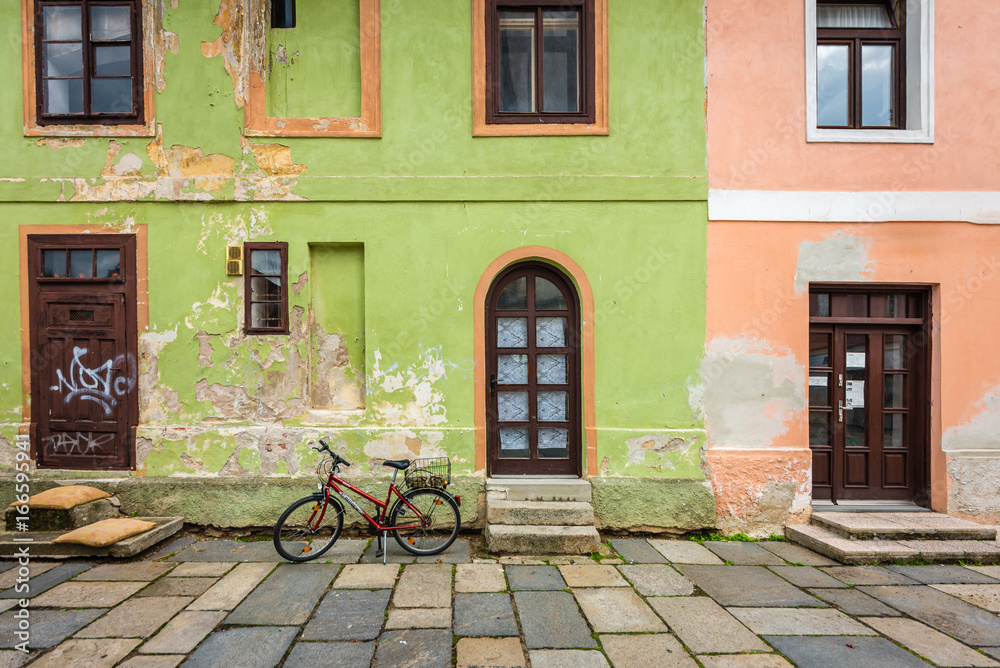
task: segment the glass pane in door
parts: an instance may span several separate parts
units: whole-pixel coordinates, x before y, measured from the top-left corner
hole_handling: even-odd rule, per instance
[[[864,334],[845,334],[845,390],[844,415],[846,447],[863,447],[867,446],[866,431],[866,408],[868,392],[867,381],[868,351],[868,336]]]

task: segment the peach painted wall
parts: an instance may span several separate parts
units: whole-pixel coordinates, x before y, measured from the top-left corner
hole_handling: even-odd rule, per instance
[[[884,190],[940,191],[996,191],[1000,161],[1000,119],[994,111],[1000,107],[1000,73],[994,65],[996,36],[1000,23],[1000,3],[995,0],[936,0],[934,23],[935,55],[935,144],[864,144],[806,143],[804,0],[707,0],[708,106],[708,163],[711,188],[729,190],[879,191]]]

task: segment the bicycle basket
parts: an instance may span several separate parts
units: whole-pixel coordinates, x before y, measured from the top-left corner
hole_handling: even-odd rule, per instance
[[[405,473],[405,482],[407,487],[411,489],[431,488],[444,489],[451,483],[451,466],[449,457],[414,459]]]

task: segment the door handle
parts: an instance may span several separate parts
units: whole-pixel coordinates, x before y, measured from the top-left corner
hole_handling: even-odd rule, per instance
[[[497,384],[496,374],[491,374],[489,382],[490,386],[490,395],[495,397]]]
[[[838,420],[841,424],[843,421],[844,408],[843,401],[838,401]]]

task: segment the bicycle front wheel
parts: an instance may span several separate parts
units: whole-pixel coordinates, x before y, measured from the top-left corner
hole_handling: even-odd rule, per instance
[[[276,550],[283,558],[295,562],[303,562],[318,558],[333,546],[341,532],[343,524],[343,507],[337,499],[330,497],[328,504],[324,498],[309,496],[296,501],[283,512],[274,529],[273,540]]]
[[[444,551],[455,541],[460,529],[460,518],[458,506],[450,495],[436,489],[418,489],[407,492],[404,497],[417,512],[415,512],[401,500],[397,502],[390,515],[390,524],[399,528],[393,531],[394,538],[405,550],[417,555],[433,555]]]

